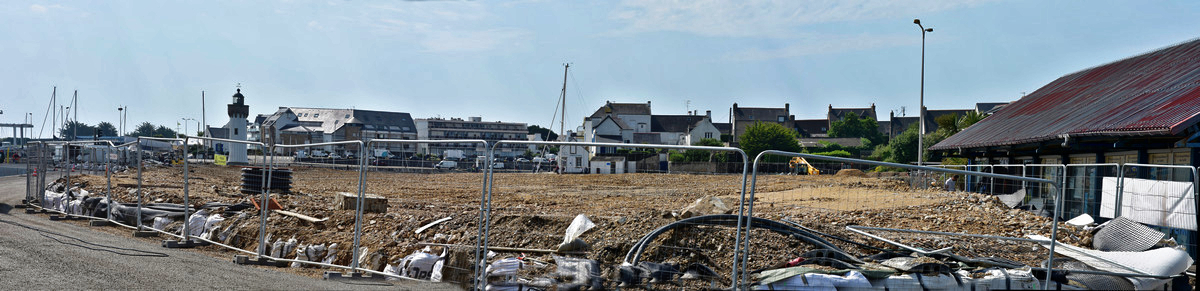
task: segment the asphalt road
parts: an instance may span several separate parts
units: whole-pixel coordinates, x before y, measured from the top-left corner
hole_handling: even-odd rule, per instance
[[[415,290],[446,289],[446,285],[439,285],[405,282],[323,280],[265,268],[238,265],[231,262],[229,257],[221,259],[190,250],[164,248],[157,244],[67,222],[51,221],[46,214],[26,214],[24,209],[12,208],[24,198],[25,176],[0,177],[0,289],[23,290],[101,289],[105,290],[178,289],[292,290]]]

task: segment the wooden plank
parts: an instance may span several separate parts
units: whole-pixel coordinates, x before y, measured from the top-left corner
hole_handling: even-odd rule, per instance
[[[414,231],[416,232],[415,233],[419,234],[425,230],[436,225],[441,223],[452,219],[452,217],[446,217],[441,219],[440,219],[423,226]]]
[[[280,214],[298,218],[307,221],[311,223],[321,223],[329,219],[329,218],[318,219],[313,217],[293,212],[282,210],[273,210],[273,212]]]
[[[145,188],[179,188],[179,189],[183,188],[182,186],[178,185],[173,185],[151,184],[143,184],[142,187]],[[137,188],[137,184],[123,183],[118,183],[116,186],[121,187]]]

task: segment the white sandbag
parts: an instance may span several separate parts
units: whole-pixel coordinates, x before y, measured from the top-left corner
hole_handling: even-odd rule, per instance
[[[284,243],[283,248],[282,255],[284,255],[289,254],[297,250],[296,249],[298,244],[298,241],[294,236],[288,240]]]
[[[399,264],[401,275],[405,277],[424,280],[428,280],[431,278],[435,264],[444,258],[441,256],[430,254],[422,251],[418,251],[403,258]]]
[[[445,260],[443,259],[438,261],[433,265],[433,270],[430,276],[430,280],[433,282],[442,282],[443,276],[443,272],[444,264]]]
[[[71,200],[67,203],[68,207],[66,212],[73,215],[83,215],[82,203],[81,201],[83,200]]]
[[[296,250],[296,256],[293,260],[301,261],[299,260],[308,261],[307,252],[304,250],[308,247],[306,245],[300,244]],[[299,262],[293,261],[290,265],[291,268],[299,268],[305,266]]]
[[[307,260],[312,261],[319,261],[323,257],[327,250],[325,244],[321,244],[317,245],[309,245],[309,247],[305,249]]]
[[[284,243],[285,243],[282,239],[278,239],[272,244],[271,251],[271,256],[277,258],[282,258],[285,253],[284,250]]]
[[[327,253],[325,257],[321,262],[327,264],[333,264],[337,260],[339,249],[337,243],[331,243],[327,249]]]
[[[218,213],[213,213],[212,215],[208,216],[205,222],[204,226],[204,230],[201,237],[212,240],[214,235],[220,230],[219,224],[226,219]]]
[[[866,277],[857,271],[849,271],[844,276],[840,275],[813,273],[798,275],[779,281],[757,286],[755,290],[811,290],[834,291],[839,290],[839,288],[871,288],[872,286]]]
[[[207,210],[200,210],[195,213],[191,214],[187,222],[188,231],[190,236],[199,236],[204,233],[204,227],[209,215]],[[182,235],[183,231],[181,230],[180,234]]]
[[[173,220],[167,217],[163,216],[158,216],[160,217],[154,217],[153,221],[152,228],[159,230],[165,230],[165,229],[169,224],[173,222]]]
[[[485,273],[489,276],[512,276],[516,275],[518,271],[524,267],[524,262],[515,258],[506,258],[494,262],[485,269]]]
[[[881,282],[877,282],[874,287],[884,287],[888,290],[970,290],[968,284],[960,284],[958,280],[954,277],[946,274],[930,275],[915,273],[912,274],[894,275],[889,277]]]
[[[359,256],[359,263],[361,267],[371,270],[379,271],[383,267],[383,263],[384,257],[382,253],[378,252],[371,253],[368,248],[364,246],[365,247],[360,247]]]
[[[1038,279],[1033,277],[1032,273],[1026,270],[1014,269],[1007,269],[1003,271],[999,269],[991,269],[983,271],[986,275],[982,278],[968,279],[973,277],[969,272],[960,270],[958,274],[972,285],[973,290],[1033,290],[1040,289]]]
[[[400,276],[400,268],[397,267],[390,264],[387,264],[382,272],[389,275]],[[401,279],[397,278],[389,276],[385,279],[391,281],[397,281]]]

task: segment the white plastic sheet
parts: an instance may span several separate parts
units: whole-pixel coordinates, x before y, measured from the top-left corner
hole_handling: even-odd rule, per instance
[[[1121,209],[1120,215],[1142,223],[1191,230],[1197,230],[1195,217],[1196,213],[1193,183],[1129,178],[1124,178],[1124,183],[1120,201]],[[1101,211],[1099,216],[1107,218],[1114,218],[1117,202],[1117,188],[1118,180],[1114,177],[1104,177],[1102,183]]]
[[[1110,272],[1143,274],[1159,276],[1171,276],[1184,272],[1193,262],[1188,253],[1182,250],[1171,248],[1161,248],[1140,252],[1108,252],[1085,249],[1069,245],[1058,243],[1055,249],[1055,253],[1073,258],[1096,269]],[[1137,290],[1144,290],[1155,289],[1166,283],[1167,279],[1157,279],[1142,277],[1131,277],[1130,280]],[[1029,238],[1039,240],[1050,240],[1044,236],[1028,235]],[[1042,246],[1048,248],[1050,243],[1043,243]]]

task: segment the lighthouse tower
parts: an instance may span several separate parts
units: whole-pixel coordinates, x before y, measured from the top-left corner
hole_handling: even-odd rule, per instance
[[[232,96],[233,103],[228,105],[228,110],[229,121],[225,126],[229,131],[229,139],[242,141],[246,140],[246,135],[248,111],[248,106],[244,102],[244,97],[238,88],[236,93]],[[231,165],[247,165],[247,148],[246,144],[236,143],[230,143],[228,147],[229,154],[227,163]]]

